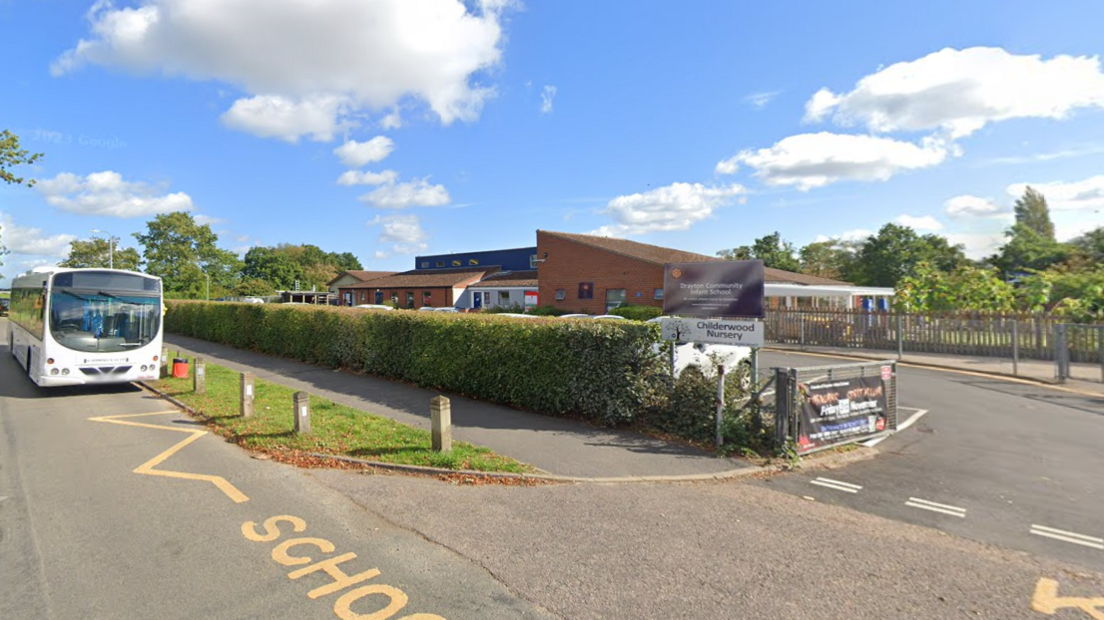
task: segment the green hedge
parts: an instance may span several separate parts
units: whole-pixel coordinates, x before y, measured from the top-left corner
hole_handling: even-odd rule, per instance
[[[662,363],[652,350],[659,337],[658,325],[602,321],[566,321],[436,313],[369,311],[348,308],[170,301],[164,324],[169,332],[330,367],[351,369],[550,415],[579,417],[607,425],[632,423],[652,399]]]
[[[634,305],[623,305],[609,311],[609,314],[617,315],[629,319],[643,321],[658,317],[662,315],[662,308],[652,306]]]

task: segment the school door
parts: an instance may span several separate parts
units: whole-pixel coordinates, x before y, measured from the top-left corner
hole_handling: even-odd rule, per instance
[[[473,292],[473,309],[481,309],[483,306],[483,292]]]

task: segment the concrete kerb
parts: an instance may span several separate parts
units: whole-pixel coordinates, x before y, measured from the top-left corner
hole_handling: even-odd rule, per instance
[[[521,474],[506,472],[489,472],[473,470],[458,470],[423,466],[389,463],[321,453],[309,453],[312,457],[329,459],[362,465],[380,469],[432,476],[449,475],[457,475],[501,479],[535,480],[565,483],[597,483],[606,484],[652,482],[693,482],[734,479],[777,470],[775,467],[756,466],[731,470],[710,474],[698,474],[663,476],[584,477],[561,476],[552,474]],[[205,418],[204,414],[143,381],[138,381],[137,385],[161,397],[190,414]]]

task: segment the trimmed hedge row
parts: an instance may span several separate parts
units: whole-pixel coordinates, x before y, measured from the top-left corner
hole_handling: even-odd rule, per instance
[[[349,308],[169,301],[164,327],[170,332],[319,365],[356,370],[550,415],[580,417],[607,425],[630,423],[646,408],[663,365],[653,348],[659,337],[659,326],[625,321],[566,321],[436,313],[366,311]]]

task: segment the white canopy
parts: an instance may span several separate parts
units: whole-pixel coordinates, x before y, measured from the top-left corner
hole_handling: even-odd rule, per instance
[[[831,285],[805,285],[782,283],[769,283],[765,283],[765,297],[821,297],[844,298],[867,297],[892,297],[895,289],[886,287],[874,287]]]

